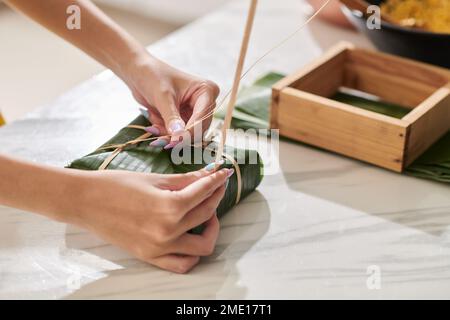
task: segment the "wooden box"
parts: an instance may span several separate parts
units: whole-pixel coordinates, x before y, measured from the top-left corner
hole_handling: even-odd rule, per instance
[[[279,129],[281,135],[287,137],[398,172],[402,171],[450,129],[450,70],[440,68],[390,55],[359,49],[348,43],[341,43],[329,51],[322,57],[296,73],[283,79],[273,87],[271,114],[271,127]],[[400,119],[369,111],[330,99],[340,87],[352,88],[377,96],[383,100],[405,106],[410,106],[411,111],[404,117]]]

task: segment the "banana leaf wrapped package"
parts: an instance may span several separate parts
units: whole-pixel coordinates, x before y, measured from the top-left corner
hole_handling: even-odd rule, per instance
[[[147,127],[151,125],[147,118],[143,116],[139,116],[128,126],[124,128],[115,136],[107,142],[96,151],[72,162],[67,168],[86,170],[99,170],[112,155],[116,151],[116,155],[106,168],[108,170],[122,170],[146,173],[172,174],[185,173],[202,169],[207,165],[201,156],[201,163],[197,163],[190,161],[175,163],[172,159],[170,150],[164,150],[161,148],[150,147],[148,142],[141,142],[134,145],[127,146],[118,152],[111,146],[122,145],[139,138],[144,133],[140,127]],[[263,163],[258,153],[254,150],[243,150],[226,146],[224,154],[226,154],[228,158],[233,157],[234,161],[226,160],[223,167],[230,168],[235,168],[238,164],[239,171],[230,178],[226,192],[217,210],[219,219],[241,200],[247,196],[255,190],[261,182],[263,177]],[[189,147],[192,155],[205,150],[199,147]],[[240,177],[241,184],[238,183],[238,173]]]

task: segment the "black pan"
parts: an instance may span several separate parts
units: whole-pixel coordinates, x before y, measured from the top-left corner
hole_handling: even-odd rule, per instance
[[[343,12],[347,17],[355,26],[359,30],[368,37],[373,44],[380,50],[386,52],[445,67],[450,69],[450,34],[444,34],[429,32],[424,30],[402,27],[383,21],[381,24],[381,29],[370,30],[367,26],[366,19],[360,12],[351,10],[347,7],[343,6]],[[379,5],[384,0],[369,0],[368,2],[372,4]]]

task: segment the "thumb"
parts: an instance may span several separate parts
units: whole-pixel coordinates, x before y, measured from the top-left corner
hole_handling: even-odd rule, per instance
[[[200,170],[187,173],[183,174],[168,174],[160,175],[159,180],[157,184],[159,188],[166,190],[176,191],[181,190],[200,179],[212,174],[216,171],[215,168],[219,168],[223,165],[223,161],[211,164],[204,168]]]
[[[206,91],[198,97],[194,104],[193,109],[192,115],[187,124],[188,129],[195,138],[197,134],[202,134],[207,131],[212,121],[214,110],[216,106],[215,98],[210,92]]]

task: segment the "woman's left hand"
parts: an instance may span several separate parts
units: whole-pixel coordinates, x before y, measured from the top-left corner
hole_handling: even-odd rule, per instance
[[[126,82],[138,102],[148,108],[151,121],[154,125],[148,130],[156,136],[170,136],[170,138],[161,138],[152,145],[172,147],[179,141],[181,136],[188,128],[191,134],[194,133],[194,123],[201,133],[208,129],[212,118],[212,112],[215,108],[215,102],[219,94],[219,88],[215,83],[182,72],[153,57],[141,44],[91,2],[86,0],[53,0],[39,1],[17,0],[5,0],[8,5],[24,13],[50,30],[72,43],[111,70]],[[82,32],[70,30],[60,21],[67,21],[66,8],[73,5],[78,6],[83,13],[82,26]]]
[[[154,141],[150,145],[169,149],[173,147],[180,141],[182,134],[189,130],[191,137],[199,138],[199,133],[203,134],[209,127],[211,123],[213,112],[216,106],[216,100],[219,94],[219,87],[213,82],[193,76],[178,70],[150,56],[134,64],[124,79],[132,91],[134,98],[142,105],[147,107],[152,125],[148,131],[156,136],[162,137]]]

